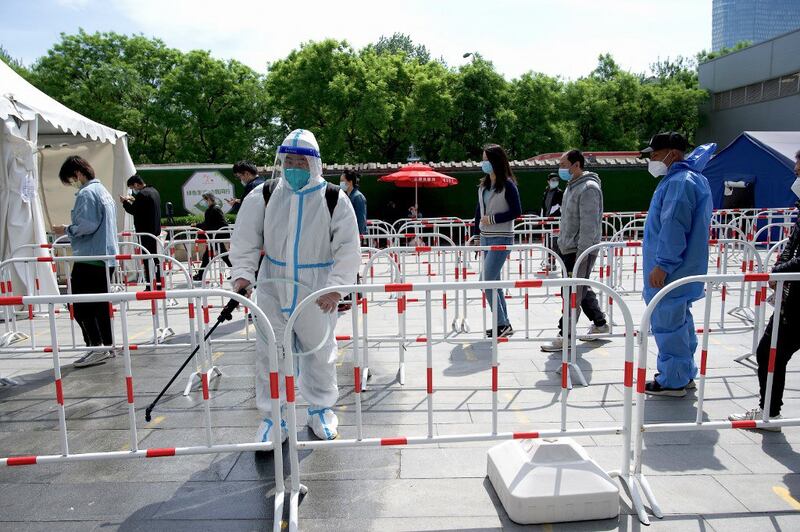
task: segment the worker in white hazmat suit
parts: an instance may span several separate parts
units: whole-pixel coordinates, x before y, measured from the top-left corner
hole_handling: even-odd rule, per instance
[[[300,301],[314,291],[330,286],[355,284],[360,260],[359,234],[355,215],[347,194],[322,179],[322,164],[316,139],[310,131],[298,129],[289,134],[278,149],[275,179],[259,186],[246,196],[238,213],[230,249],[234,290],[245,288],[257,280],[257,301],[275,331],[280,354],[286,323]],[[302,311],[294,326],[295,352],[309,352],[322,343],[322,348],[299,358],[298,388],[308,404],[308,423],[315,435],[322,439],[335,439],[338,433],[338,420],[332,409],[338,397],[335,360],[338,351],[333,331],[337,318],[336,309],[342,294],[332,293],[323,296]],[[272,426],[269,381],[269,362],[264,341],[258,337],[256,348],[256,404],[263,417],[256,436],[258,442],[270,442]],[[288,436],[282,404],[281,438],[284,442]],[[263,248],[265,255],[260,267],[259,260]],[[267,282],[271,279],[285,282]]]

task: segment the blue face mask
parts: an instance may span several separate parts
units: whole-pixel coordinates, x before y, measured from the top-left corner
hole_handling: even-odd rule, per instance
[[[297,191],[303,188],[308,182],[310,178],[310,171],[305,169],[297,168],[285,168],[283,171],[284,177],[294,191]]]
[[[485,160],[481,162],[481,170],[486,174],[490,174],[493,172],[493,168],[491,164],[488,160]]]
[[[562,168],[558,168],[558,173],[560,178],[565,181],[569,181],[572,177],[568,169]]]

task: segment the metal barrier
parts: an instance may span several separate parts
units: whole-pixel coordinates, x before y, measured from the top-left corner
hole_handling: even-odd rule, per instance
[[[633,430],[635,437],[634,445],[633,474],[639,483],[648,501],[655,516],[661,518],[663,515],[653,492],[642,473],[642,451],[644,434],[648,432],[674,432],[704,430],[735,429],[748,429],[779,426],[800,426],[800,418],[769,420],[768,416],[771,397],[774,365],[780,319],[773,321],[768,370],[767,390],[765,398],[764,418],[759,421],[703,421],[703,405],[708,355],[710,315],[711,311],[711,283],[757,282],[757,297],[767,291],[764,283],[772,281],[777,282],[776,293],[782,295],[784,281],[800,282],[800,274],[776,274],[758,273],[752,274],[707,275],[687,277],[673,282],[659,291],[647,306],[641,320],[639,339],[639,350],[637,366],[637,378],[636,419]],[[693,282],[700,282],[706,285],[705,305],[703,327],[697,331],[702,333],[700,376],[697,391],[697,412],[695,421],[676,423],[645,423],[645,391],[648,351],[648,335],[640,333],[649,330],[651,317],[658,303],[672,291]],[[781,316],[781,297],[776,297],[774,315]]]
[[[0,458],[0,466],[19,466],[55,463],[133,459],[251,451],[264,451],[273,449],[276,490],[274,505],[274,528],[276,532],[281,530],[285,490],[280,430],[272,431],[272,442],[256,443],[214,443],[211,418],[211,392],[207,378],[202,378],[202,391],[205,431],[205,445],[139,449],[131,354],[133,346],[129,344],[127,328],[128,306],[131,302],[163,300],[167,298],[186,299],[190,305],[196,304],[198,298],[219,296],[236,300],[256,316],[257,330],[266,343],[270,369],[270,390],[273,426],[280,426],[280,403],[278,385],[278,360],[275,335],[264,313],[248,299],[235,293],[219,290],[187,290],[136,292],[109,294],[88,294],[57,296],[22,296],[0,297],[0,306],[19,305],[47,305],[50,309],[50,324],[56,405],[58,414],[61,452],[57,454],[43,455],[11,456]],[[127,402],[129,449],[123,451],[70,453],[60,359],[60,348],[52,310],[58,305],[89,302],[106,302],[119,305],[122,324],[122,354],[124,358],[125,374],[124,389]],[[201,342],[198,360],[210,361],[210,349]],[[192,315],[189,322],[199,319],[199,315]],[[292,374],[286,379],[289,384]]]
[[[632,421],[633,345],[634,330],[631,315],[619,294],[599,282],[580,279],[532,279],[517,281],[491,281],[460,283],[394,284],[382,285],[356,285],[329,287],[315,292],[301,301],[287,323],[284,338],[285,355],[283,369],[286,379],[291,485],[289,530],[299,530],[299,496],[308,489],[300,483],[298,451],[305,449],[384,447],[390,446],[477,441],[497,441],[515,439],[551,438],[592,435],[622,435],[621,468],[609,473],[617,476],[630,493],[634,506],[641,521],[648,524],[648,518],[630,473],[631,446],[630,433]],[[590,286],[607,294],[614,299],[621,309],[626,329],[625,342],[625,359],[622,377],[624,388],[624,413],[622,424],[607,427],[567,429],[568,369],[566,346],[562,353],[561,414],[560,429],[531,432],[498,432],[498,394],[499,386],[498,363],[498,344],[505,343],[508,339],[495,336],[491,339],[492,351],[490,386],[492,393],[492,432],[443,436],[433,434],[434,407],[432,305],[432,292],[466,288],[475,290],[549,287],[556,288],[573,287],[580,284]],[[350,293],[355,301],[357,293],[382,292],[404,296],[410,292],[424,292],[425,310],[425,328],[423,336],[417,336],[417,341],[426,345],[426,374],[427,436],[364,437],[362,417],[362,362],[359,342],[353,342],[353,373],[356,419],[356,438],[318,441],[298,441],[294,389],[294,356],[293,326],[303,309],[315,302],[318,297],[331,292]],[[355,338],[359,338],[358,305],[353,305],[351,312],[352,333]],[[493,324],[496,329],[497,299],[493,298]],[[364,333],[362,341],[367,342],[368,336]]]
[[[443,320],[440,341],[447,341],[451,336],[451,332],[457,334],[470,332],[467,316],[468,301],[467,292],[467,275],[471,273],[467,265],[470,254],[488,251],[501,251],[518,252],[526,258],[531,250],[536,250],[550,256],[557,265],[563,277],[565,270],[563,260],[552,250],[539,245],[493,245],[491,246],[459,246],[455,247],[433,246],[386,248],[373,255],[364,267],[363,278],[371,270],[375,262],[386,257],[392,258],[391,262],[397,266],[397,282],[401,284],[407,281],[406,274],[396,257],[404,257],[408,255],[435,254],[440,259],[438,271],[442,282],[447,282],[448,263],[447,258],[449,254],[455,254],[454,267],[455,297],[451,298],[455,307],[455,315],[448,331],[448,299],[447,290],[443,290],[441,298],[435,300],[441,304]],[[387,342],[398,343],[398,380],[401,385],[405,384],[405,356],[406,346],[416,342],[416,338],[408,338],[406,334],[407,322],[406,311],[410,303],[421,303],[418,299],[408,298],[403,294],[397,294],[396,302],[397,306],[398,332],[397,336],[382,336],[372,340],[378,343]],[[530,296],[527,288],[518,286],[525,311],[525,338],[510,339],[514,341],[522,341],[531,339],[529,304]],[[364,345],[364,367],[362,388],[366,388],[369,375],[369,345]],[[367,297],[362,297],[360,302],[362,309],[365,335],[368,334],[368,311],[369,303]],[[485,292],[481,292],[481,302],[484,328],[486,328],[487,309]],[[520,262],[520,276],[524,278],[535,273],[526,267],[524,271]],[[357,335],[348,336],[337,336],[338,341],[356,341]],[[467,339],[458,335],[458,341],[463,341]],[[555,339],[539,336],[539,340]],[[433,273],[429,270],[427,277],[431,277]],[[371,296],[375,291],[367,291]]]

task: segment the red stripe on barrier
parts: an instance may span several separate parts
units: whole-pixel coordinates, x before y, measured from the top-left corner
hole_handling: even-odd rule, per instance
[[[540,280],[524,280],[520,281],[516,281],[514,285],[515,288],[535,288],[542,287],[544,281]]]
[[[130,405],[134,403],[134,398],[133,381],[131,376],[126,376],[127,401]]]
[[[577,304],[577,295],[576,293],[572,293],[570,296],[570,305],[572,309],[576,308]]]
[[[498,368],[495,364],[492,367],[492,391],[495,392],[498,390]]]
[[[769,281],[770,274],[766,273],[756,273],[754,274],[746,274],[744,277],[744,281],[761,281],[765,282]]]
[[[503,245],[493,245],[491,246],[490,247],[490,251],[505,251],[507,250],[507,246]]]
[[[509,341],[509,338],[505,337],[499,337],[498,339],[497,337],[497,342],[500,343],[505,343]]]
[[[37,262],[53,262],[53,257],[37,257]]]
[[[208,401],[209,397],[208,376],[206,372],[202,372],[204,373],[201,373],[201,378],[202,388],[203,400],[204,400]]]
[[[432,395],[433,391],[433,375],[432,368],[428,367],[427,370],[427,393]]]
[[[74,309],[72,304],[70,303],[68,306],[69,315],[71,320],[74,320]]]
[[[28,305],[28,316],[31,321],[34,317],[33,307],[32,305]]]
[[[427,337],[417,337],[416,340],[416,342],[421,343],[427,343],[428,339]]]
[[[335,336],[335,338],[336,341],[347,341],[352,339],[352,337],[347,335],[339,335]]]
[[[538,432],[517,432],[513,433],[513,439],[537,439],[540,437]]]
[[[202,309],[203,313],[203,319],[205,324],[208,324],[210,321],[209,311],[209,307],[204,305]]]
[[[632,387],[633,381],[633,362],[626,360],[624,370],[624,387]]]
[[[704,349],[701,352],[701,365],[700,372],[701,376],[706,374],[707,362],[708,351]]]
[[[568,387],[568,376],[569,366],[567,362],[562,362],[562,388],[565,389]]]
[[[56,379],[55,382],[55,387],[57,403],[63,407],[64,403],[62,383],[61,379]]]
[[[150,448],[152,449],[147,449],[146,453],[146,457],[150,458],[153,457],[166,457],[175,455],[175,448]]]
[[[52,244],[41,244],[40,243],[39,248],[46,249],[52,249]]]
[[[626,247],[642,247],[642,243],[638,241],[633,241],[635,242],[626,242]]]
[[[361,368],[358,366],[354,366],[354,383],[355,393],[360,394],[361,392],[361,371],[360,373]]]
[[[721,293],[721,297],[722,301],[725,301],[726,299],[727,290],[726,289],[726,285],[723,285],[722,288]]]
[[[405,445],[407,444],[407,438],[403,437],[397,437],[393,438],[382,438],[380,441],[381,446]]]
[[[269,372],[270,392],[270,397],[273,399],[279,399],[279,376],[278,372]]]
[[[295,392],[294,377],[290,375],[285,377],[286,387],[286,391],[287,403],[294,403],[295,399]]]
[[[447,299],[446,292],[443,292],[442,305],[443,309],[447,309]]]
[[[413,290],[413,284],[409,283],[396,283],[384,285],[384,292],[404,292]]]
[[[773,373],[775,368],[776,352],[776,348],[770,348],[769,356],[768,369],[768,373]]]
[[[431,251],[431,247],[429,246],[419,246],[415,247],[415,253],[429,252]]]
[[[17,456],[15,457],[8,457],[6,460],[6,466],[14,466],[33,465],[37,463],[37,456]]]
[[[644,393],[645,389],[646,379],[646,368],[638,368],[637,377],[637,393]]]
[[[368,310],[368,306],[367,299],[366,297],[362,297],[361,302],[362,308],[362,312],[363,314],[367,314]]]
[[[195,308],[193,303],[189,303],[188,310],[188,314],[190,319],[194,319],[195,317]]]
[[[166,299],[166,291],[142,291],[140,292],[136,292],[136,300],[157,300]]]
[[[524,295],[524,309],[527,310],[529,309],[529,294],[526,292]]]
[[[716,245],[718,243],[718,239],[709,239],[708,241],[708,245]]]
[[[731,428],[744,429],[752,429],[756,428],[756,420],[741,420],[739,421],[731,421]]]
[[[130,254],[117,254],[119,255],[115,255],[115,259],[119,261],[126,260],[132,260],[132,255]]]
[[[755,294],[755,306],[760,306],[761,302],[761,293],[760,291],[756,291]]]

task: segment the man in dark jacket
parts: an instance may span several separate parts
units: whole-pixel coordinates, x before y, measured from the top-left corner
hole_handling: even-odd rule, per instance
[[[563,198],[563,193],[559,187],[559,177],[557,173],[550,173],[548,176],[548,186],[545,190],[543,195],[540,216],[545,217],[561,217],[561,205]]]
[[[202,223],[193,224],[193,226],[204,231],[216,231],[228,226],[224,213],[217,203],[216,196],[210,192],[202,195],[203,200],[207,201],[207,208],[204,213],[204,219]],[[206,237],[208,241],[204,252],[201,259],[201,265],[197,272],[193,278],[196,282],[202,280],[204,270],[210,261],[210,249],[215,245],[222,253],[226,253],[227,249],[224,243],[215,244],[210,240],[215,240],[229,238],[229,234],[225,233],[214,233]],[[226,254],[222,259],[231,268],[231,263]]]
[[[227,200],[232,207],[229,213],[234,214],[238,213],[242,202],[247,195],[260,184],[264,183],[265,179],[257,175],[257,169],[254,163],[246,161],[239,161],[233,165],[233,173],[235,178],[239,179],[240,183],[244,186],[244,191],[241,197]]]
[[[787,365],[793,354],[800,349],[800,331],[797,326],[800,322],[800,281],[784,281],[782,294],[775,294],[776,299],[782,297],[777,334],[778,334],[775,352],[770,354],[774,316],[770,318],[756,351],[760,394],[759,406],[743,413],[730,415],[729,421],[742,421],[779,420],[785,383],[785,378]],[[774,268],[771,273],[800,273],[800,212],[789,239]],[[797,177],[790,189],[800,198],[800,150],[796,155],[795,173]],[[764,417],[765,401],[770,366],[773,374],[772,390],[769,407],[768,418]],[[771,427],[767,425],[761,429],[780,432],[780,426]],[[770,281],[770,285],[774,290],[777,284]],[[795,205],[800,209],[800,201]]]
[[[153,187],[146,184],[138,174],[134,174],[127,181],[127,186],[132,192],[133,196],[121,196],[122,207],[125,211],[133,216],[134,228],[137,233],[145,233],[152,236],[140,236],[141,245],[151,254],[156,254],[160,252],[157,239],[161,231],[161,202],[159,192]],[[158,259],[153,259],[157,287],[161,286],[161,278]],[[149,261],[145,260],[144,265],[145,279],[149,284],[150,280]]]

